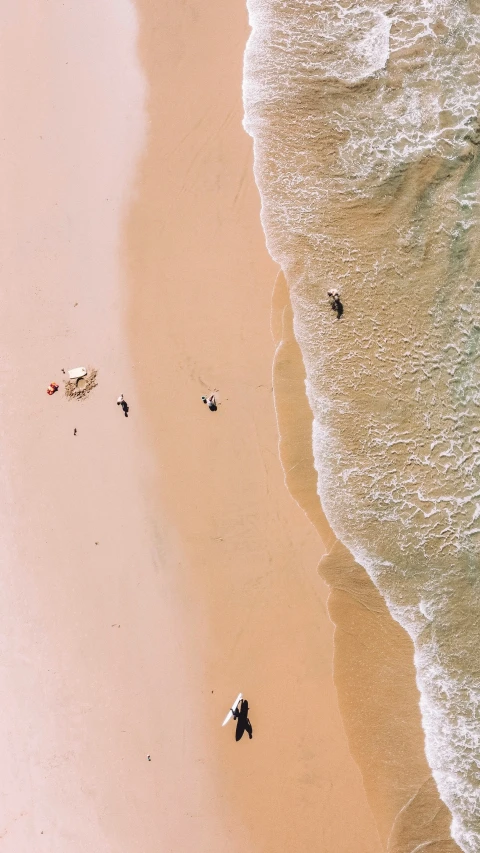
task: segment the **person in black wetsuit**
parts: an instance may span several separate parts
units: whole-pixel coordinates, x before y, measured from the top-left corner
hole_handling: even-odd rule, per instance
[[[331,307],[337,314],[338,319],[340,319],[343,313],[343,305],[341,301],[339,291],[336,289],[331,289],[327,291],[327,295],[329,298]]]
[[[236,737],[236,741],[240,740],[243,734],[246,730],[251,740],[253,733],[252,726],[248,716],[249,706],[247,700],[243,699],[235,709],[231,709],[234,720],[237,720]]]

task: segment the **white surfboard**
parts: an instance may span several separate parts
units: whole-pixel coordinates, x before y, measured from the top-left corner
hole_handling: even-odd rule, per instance
[[[239,693],[235,701],[232,705],[222,724],[222,726],[224,726],[233,718],[232,709],[235,710],[242,698],[242,694],[240,693]]]

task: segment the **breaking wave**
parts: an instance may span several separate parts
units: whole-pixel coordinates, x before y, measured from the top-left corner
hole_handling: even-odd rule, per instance
[[[244,83],[245,127],[254,139],[255,173],[262,199],[262,219],[270,253],[287,275],[295,316],[295,330],[307,370],[307,391],[314,416],[313,441],[320,497],[331,526],[374,580],[393,614],[413,638],[428,761],[442,797],[452,813],[452,835],[466,853],[480,852],[479,738],[480,482],[480,262],[478,129],[480,4],[477,0],[433,0],[371,3],[318,0],[249,0],[251,32],[245,55]],[[327,288],[339,288],[345,312],[339,321],[326,300]]]

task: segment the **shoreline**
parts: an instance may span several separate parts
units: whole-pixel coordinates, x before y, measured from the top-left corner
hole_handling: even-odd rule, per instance
[[[385,849],[405,852],[428,843],[443,853],[459,851],[450,834],[451,814],[440,798],[426,759],[412,644],[406,632],[392,617],[383,599],[365,571],[333,533],[323,513],[318,495],[311,434],[312,414],[305,391],[306,373],[299,346],[294,337],[292,307],[285,278],[279,273],[274,294],[273,325],[277,348],[274,366],[274,383],[280,454],[288,488],[327,545],[327,551],[320,560],[318,572],[328,585],[327,608],[334,627],[334,679],[343,721],[352,753],[360,769],[368,798]]]
[[[445,837],[446,813],[429,781],[418,745],[418,711],[409,650],[359,569],[334,538],[317,500],[301,357],[293,336],[288,293],[266,249],[253,170],[251,140],[242,129],[242,63],[248,28],[244,4],[180,7],[172,0],[155,9],[148,0],[136,0],[138,28],[128,5],[101,0],[93,15],[72,6],[39,11],[35,28],[23,10],[12,16],[11,51],[3,58],[19,89],[7,92],[4,173],[12,203],[4,210],[5,282],[2,389],[5,410],[2,520],[5,526],[2,625],[4,711],[2,784],[8,793],[1,833],[6,853],[143,850],[249,853],[324,849],[341,853],[403,853],[435,835],[435,853],[456,851]],[[98,368],[98,386],[84,403],[45,393],[47,384],[81,362]],[[220,727],[229,705],[240,689],[249,701],[254,738],[236,743],[234,726]],[[411,738],[405,755],[392,754],[392,769],[382,767],[382,751],[394,731],[396,740]],[[211,414],[200,400],[205,391],[217,393],[218,411]],[[123,393],[131,409],[126,420],[114,402]],[[406,725],[395,728],[394,706],[401,706]],[[381,693],[389,677],[401,673],[398,686]],[[27,32],[28,59],[15,47]],[[379,645],[389,651],[370,666]]]
[[[315,849],[321,837],[329,850],[373,853],[381,848],[360,775],[348,748],[332,676],[333,627],[326,609],[327,589],[314,571],[324,549],[314,528],[286,489],[279,459],[271,380],[275,346],[270,334],[271,296],[278,269],[267,254],[253,172],[251,140],[243,130],[241,92],[243,54],[248,32],[246,9],[239,3],[232,9],[200,8],[192,15],[170,3],[156,13],[140,0],[140,54],[149,84],[150,143],[142,163],[128,229],[130,282],[130,337],[140,398],[146,414],[149,440],[156,459],[156,507],[174,523],[186,557],[177,567],[177,578],[189,607],[197,614],[193,633],[202,624],[200,659],[204,661],[205,688],[195,701],[205,726],[202,737],[207,747],[197,746],[197,760],[206,761],[216,793],[211,805],[235,851]],[[235,744],[233,730],[219,725],[239,689],[249,701],[254,740]],[[181,32],[182,56],[162,56],[156,33]],[[213,415],[201,404],[200,395],[216,390],[219,410]],[[195,836],[196,849],[212,852],[218,848],[202,833]],[[166,406],[164,389],[175,389],[172,404]],[[161,388],[155,377],[161,364]]]

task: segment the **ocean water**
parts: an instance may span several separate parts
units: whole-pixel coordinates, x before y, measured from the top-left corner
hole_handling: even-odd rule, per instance
[[[244,83],[245,127],[254,139],[255,174],[262,198],[262,219],[269,250],[289,280],[296,330],[307,372],[307,391],[314,416],[313,441],[319,495],[332,528],[374,580],[393,615],[413,638],[427,757],[441,796],[452,813],[452,836],[465,853],[480,851],[480,769],[479,762],[480,662],[480,220],[480,132],[477,115],[480,99],[480,0],[425,0],[375,3],[319,0],[248,0],[251,34],[245,54]],[[340,320],[331,309],[325,291],[337,287],[345,310]]]

